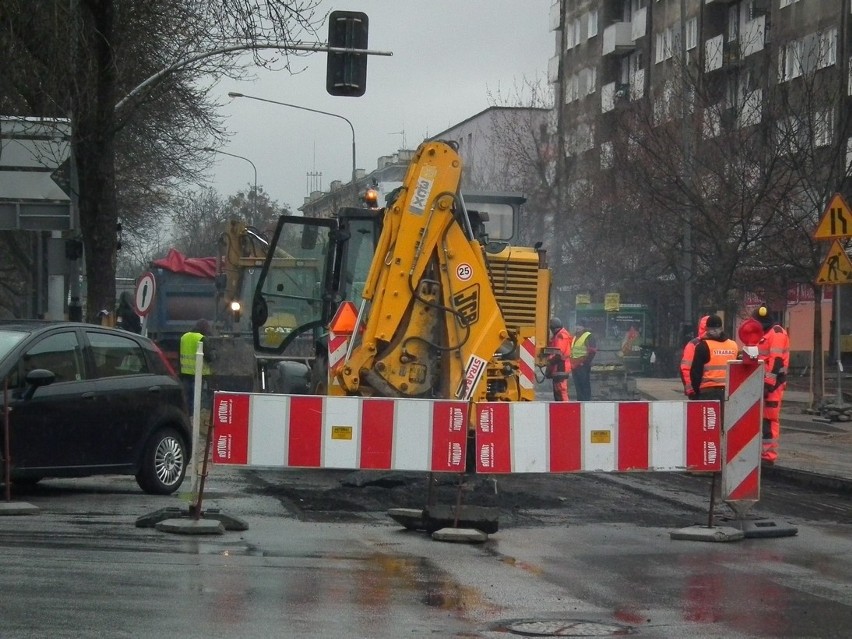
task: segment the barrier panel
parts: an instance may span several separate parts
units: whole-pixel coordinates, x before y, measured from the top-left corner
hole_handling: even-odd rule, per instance
[[[468,406],[465,402],[420,400],[217,392],[214,397],[213,418],[214,436],[212,450],[214,463],[224,465],[305,468],[463,472],[465,464],[467,437]]]
[[[347,334],[338,334],[330,330],[328,338],[328,388],[335,386],[340,386],[339,382],[333,373],[345,358],[349,341]]]
[[[521,341],[520,350],[520,361],[519,365],[520,371],[520,387],[523,389],[533,389],[535,385],[536,344],[534,338],[527,338]]]
[[[570,402],[481,403],[476,408],[476,471],[482,473],[546,473],[660,471],[717,471],[721,469],[721,425],[719,401],[598,402]]]
[[[724,467],[722,473],[722,498],[736,509],[737,502],[746,508],[759,500],[760,490],[760,467],[764,373],[763,363],[756,365],[737,361],[728,363],[728,383],[724,413],[725,432],[724,443]]]

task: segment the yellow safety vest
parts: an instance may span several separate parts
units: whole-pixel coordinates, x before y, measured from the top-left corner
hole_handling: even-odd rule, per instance
[[[199,342],[204,338],[203,334],[196,332],[187,332],[181,336],[179,349],[180,369],[181,375],[195,376],[195,362],[196,354]],[[208,363],[204,362],[202,369],[202,375],[206,376],[211,374],[211,370]]]
[[[586,341],[591,334],[589,331],[584,331],[580,336],[575,338],[572,344],[571,357],[573,359],[585,358],[588,353],[588,349],[586,345]]]

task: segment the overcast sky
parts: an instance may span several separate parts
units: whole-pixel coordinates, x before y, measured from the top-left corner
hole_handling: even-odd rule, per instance
[[[306,70],[295,77],[284,71],[258,73],[255,82],[223,81],[212,94],[226,104],[222,110],[231,138],[221,150],[246,157],[257,166],[257,183],[282,205],[297,209],[310,189],[327,190],[332,180],[350,181],[352,134],[345,120],[241,98],[231,100],[226,94],[233,91],[339,114],[352,122],[355,131],[357,168],[375,170],[378,156],[391,155],[401,148],[415,148],[424,139],[482,111],[495,102],[488,94],[513,98],[524,81],[538,79],[546,86],[547,60],[554,55],[554,34],[548,30],[551,0],[357,0],[345,4],[332,0],[322,3],[327,10],[361,10],[369,16],[369,49],[393,52],[392,57],[369,56],[366,94],[359,98],[328,96],[325,87],[326,53],[315,53],[294,63]],[[225,196],[247,187],[254,180],[253,169],[246,161],[218,154],[209,184]],[[321,40],[327,39],[327,25],[320,30]],[[310,179],[307,173],[322,173],[321,177]]]

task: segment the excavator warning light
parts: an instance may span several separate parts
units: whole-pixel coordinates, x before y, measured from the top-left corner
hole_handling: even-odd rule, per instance
[[[229,306],[235,322],[239,322],[241,313],[241,305],[239,301],[233,300]]]
[[[332,320],[329,325],[329,330],[337,335],[350,335],[354,332],[357,319],[357,311],[353,302],[349,301],[345,301],[340,304]]]
[[[376,189],[370,188],[365,192],[363,199],[366,205],[370,208],[378,208],[379,193]]]

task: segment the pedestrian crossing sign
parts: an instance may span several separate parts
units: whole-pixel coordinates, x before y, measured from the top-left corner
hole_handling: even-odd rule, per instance
[[[852,262],[840,242],[835,239],[828,254],[823,262],[817,277],[815,283],[819,285],[831,285],[852,283]]]

